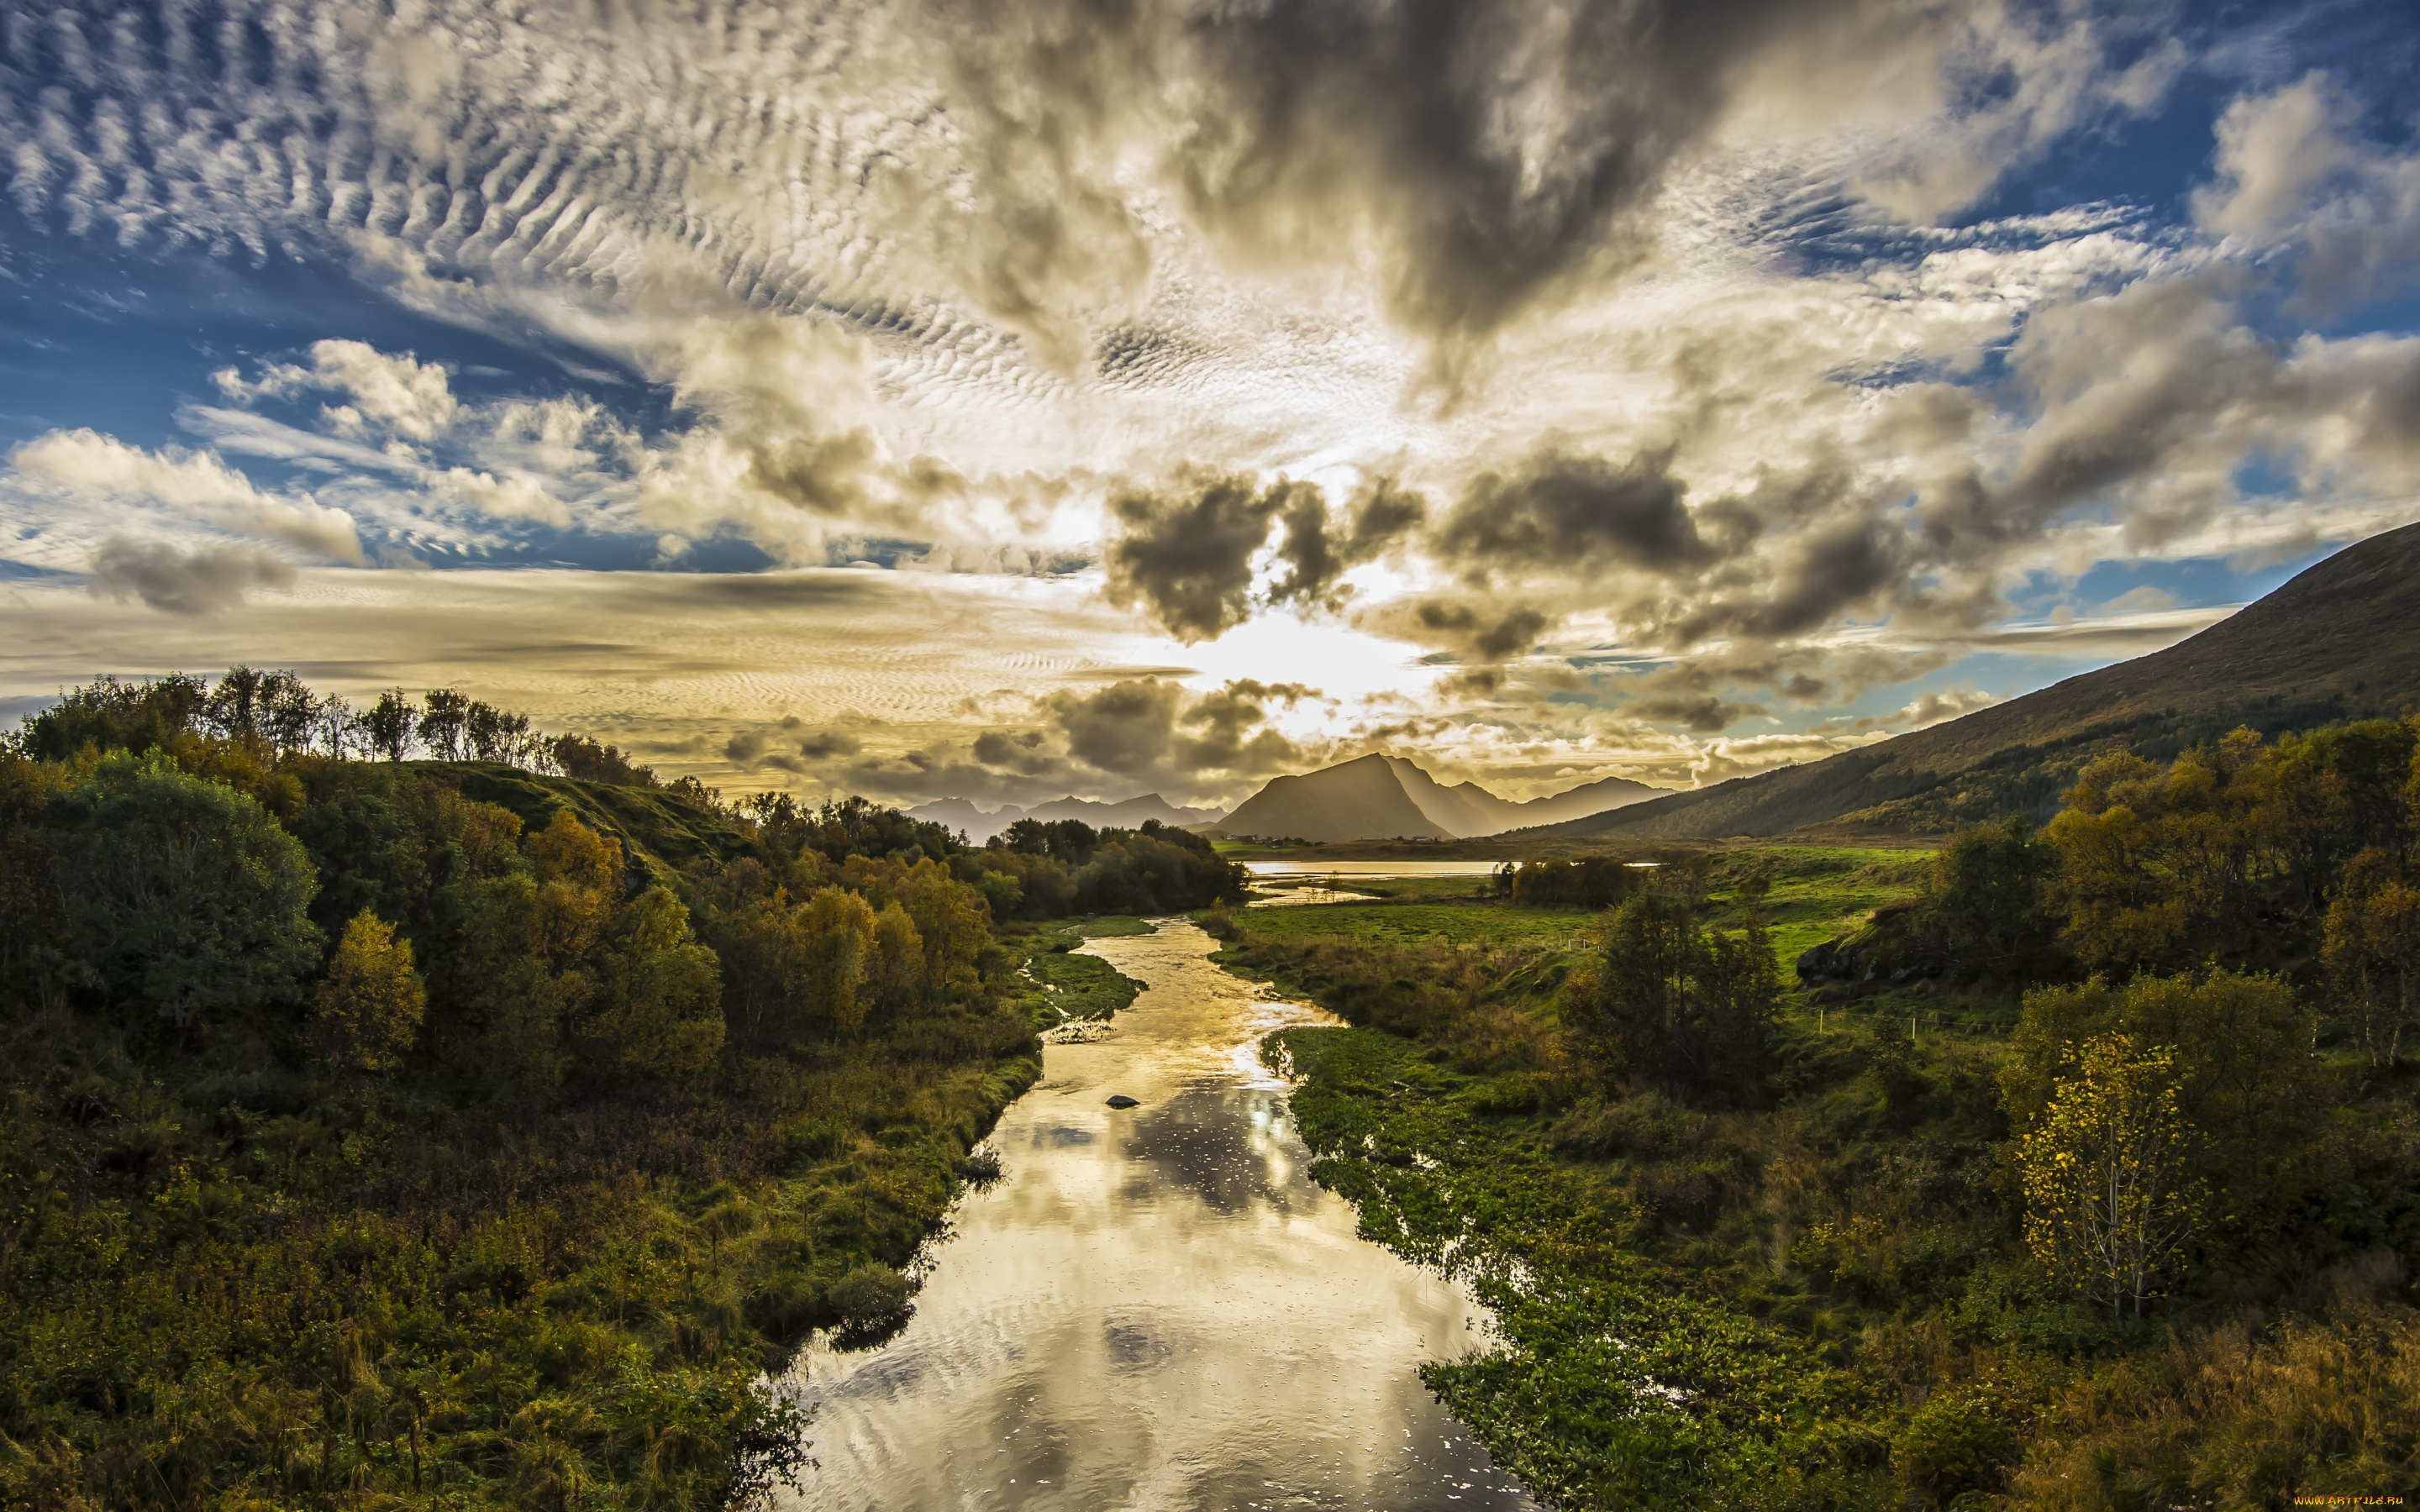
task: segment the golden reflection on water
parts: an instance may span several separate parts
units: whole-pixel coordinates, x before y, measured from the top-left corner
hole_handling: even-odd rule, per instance
[[[991,1508],[1505,1508],[1535,1505],[1419,1382],[1417,1365],[1485,1347],[1483,1313],[1458,1286],[1356,1238],[1352,1207],[1309,1181],[1309,1158],[1286,1113],[1285,1084],[1257,1056],[1261,1037],[1282,1026],[1337,1022],[1317,1009],[1271,1000],[1207,963],[1216,942],[1188,922],[1164,922],[1154,935],[1095,940],[1086,947],[1149,989],[1099,1039],[1047,1047],[1044,1081],[1005,1113],[992,1139],[1008,1175],[960,1204],[905,1333],[876,1350],[842,1355],[818,1347],[801,1355],[790,1381],[816,1408],[812,1469],[790,1506],[852,1512]],[[1122,1091],[1142,1103],[1121,1113],[1103,1101]]]

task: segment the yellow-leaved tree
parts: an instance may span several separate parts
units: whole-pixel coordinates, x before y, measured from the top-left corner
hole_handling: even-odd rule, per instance
[[[2049,1272],[2088,1297],[2108,1303],[2116,1319],[2131,1297],[2136,1317],[2161,1280],[2175,1271],[2200,1224],[2205,1201],[2204,1184],[2192,1172],[2191,1127],[2179,1107],[2179,1087],[2171,1052],[2113,1032],[2095,1038],[2076,1051],[2042,1114],[2019,1143],[2028,1246]]]
[[[2323,959],[2336,1003],[2375,1069],[2397,1065],[2403,1032],[2420,1011],[2420,890],[2403,879],[2389,856],[2375,849],[2363,852],[2346,869],[2325,919]]]
[[[310,1028],[314,1054],[321,1063],[344,1073],[380,1073],[393,1069],[412,1044],[425,1012],[426,997],[410,942],[396,940],[393,926],[367,909],[350,918],[312,1003]]]
[[[811,1021],[845,1035],[855,1035],[862,1025],[879,984],[870,981],[880,963],[876,914],[861,896],[838,887],[824,887],[814,893],[793,917],[799,942],[797,956],[798,980],[794,996]]]

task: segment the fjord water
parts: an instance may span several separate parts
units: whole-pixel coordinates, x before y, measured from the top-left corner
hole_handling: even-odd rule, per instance
[[[1216,942],[1188,922],[1162,922],[1155,934],[1096,940],[1085,947],[1148,988],[1103,1031],[1047,1046],[1043,1081],[1005,1113],[992,1138],[1007,1174],[959,1205],[905,1332],[874,1350],[802,1353],[788,1383],[814,1407],[813,1468],[789,1505],[843,1512],[961,1509],[1520,1508],[1535,1505],[1419,1381],[1418,1365],[1483,1348],[1484,1314],[1459,1287],[1356,1237],[1353,1209],[1308,1180],[1309,1155],[1287,1115],[1285,1084],[1259,1062],[1259,1040],[1278,1027],[1337,1022],[1316,1009],[1273,1001],[1207,962]],[[1117,1092],[1141,1101],[1124,1112],[1104,1105]]]

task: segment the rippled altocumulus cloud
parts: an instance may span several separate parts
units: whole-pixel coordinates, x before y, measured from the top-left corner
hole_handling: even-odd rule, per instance
[[[226,620],[334,568],[578,559],[596,541],[668,568],[729,541],[789,568],[871,559],[953,574],[1063,575],[1197,649],[1273,614],[1333,647],[1375,639],[1405,668],[1395,688],[1277,709],[1292,752],[1393,739],[1441,741],[1478,768],[1630,758],[1705,774],[1712,750],[1866,738],[1826,711],[1953,665],[2009,621],[2017,589],[2126,560],[2276,559],[2411,517],[2420,446],[2420,342],[2391,325],[2420,253],[2420,160],[2348,78],[2276,66],[2227,85],[2185,194],[2103,198],[1975,219],[1967,209],[2056,154],[2164,110],[2232,45],[2181,11],[1887,0],[1696,6],[1597,0],[1091,6],[627,6],[241,2],[221,8],[0,5],[0,134],[15,203],[36,226],[153,255],[330,262],[405,304],[490,333],[535,332],[644,378],[666,406],[644,414],[600,392],[469,393],[442,361],[345,335],[230,364],[167,449],[73,428],[28,440],[0,478],[13,562],[166,613]],[[960,734],[838,732],[794,753],[733,728],[706,745],[833,781],[920,749],[945,765],[983,730],[1057,729],[1036,704],[959,714]],[[1187,696],[1305,680],[1274,665],[1198,679]]]

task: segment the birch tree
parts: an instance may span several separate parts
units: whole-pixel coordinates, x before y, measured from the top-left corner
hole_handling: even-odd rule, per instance
[[[2125,1035],[2106,1034],[2086,1042],[2072,1057],[2071,1073],[2060,1079],[2043,1114],[2020,1144],[2019,1155],[2026,1203],[2025,1236],[2032,1252],[2053,1274],[2111,1308],[2114,1320],[2131,1297],[2136,1317],[2162,1279],[2178,1270],[2186,1245],[2198,1228],[2204,1203],[2203,1184],[2191,1173],[2191,1127],[2180,1111],[2173,1055],[2165,1046],[2141,1047]]]

